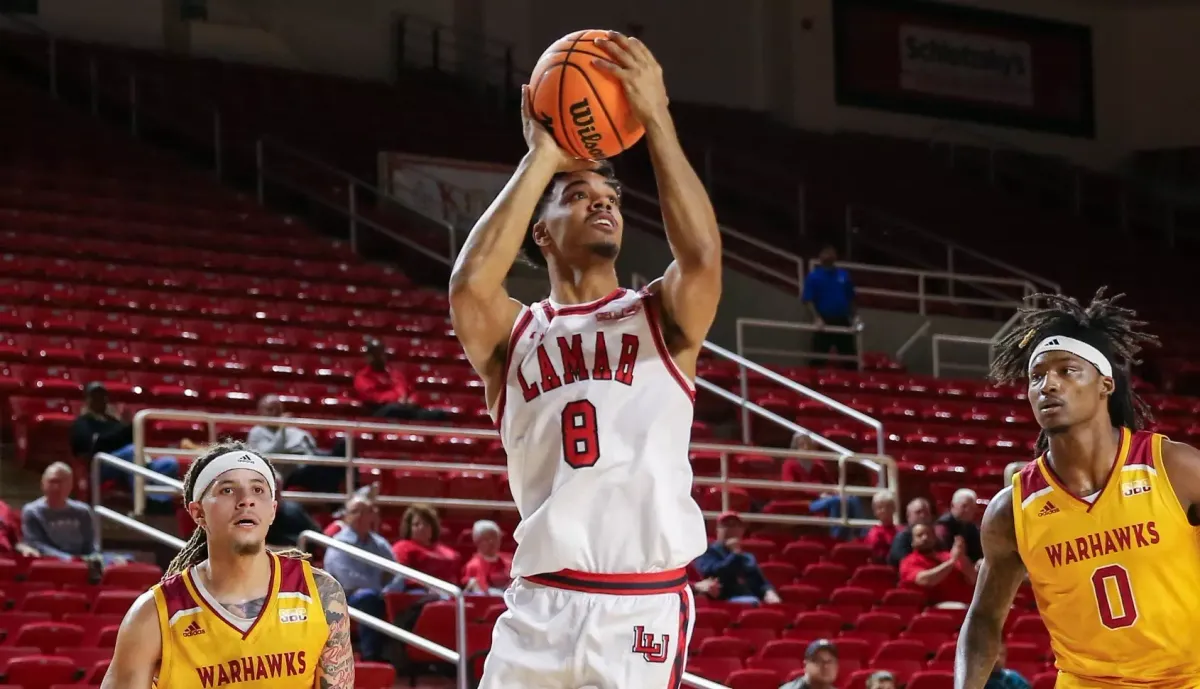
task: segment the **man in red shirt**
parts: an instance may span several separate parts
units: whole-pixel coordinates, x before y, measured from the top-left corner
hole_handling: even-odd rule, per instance
[[[378,340],[369,340],[366,346],[367,364],[355,374],[354,387],[357,397],[366,404],[373,415],[397,419],[414,420],[434,420],[443,418],[441,411],[425,410],[415,403],[406,378],[402,370],[388,365],[386,347]]]
[[[872,495],[872,510],[875,517],[881,523],[870,528],[864,539],[865,544],[871,548],[871,558],[874,563],[885,563],[898,530],[895,521],[896,502],[894,495],[891,491],[883,490]]]
[[[949,553],[936,550],[937,542],[933,527],[927,524],[916,524],[911,528],[913,549],[900,563],[900,582],[925,590],[930,603],[952,607],[966,607],[972,599],[977,575],[975,567],[967,555],[965,543],[961,537],[956,537]]]
[[[489,520],[479,520],[474,524],[472,535],[477,551],[464,567],[462,579],[464,588],[467,592],[500,595],[511,584],[511,554],[499,552],[502,534],[498,524]]]

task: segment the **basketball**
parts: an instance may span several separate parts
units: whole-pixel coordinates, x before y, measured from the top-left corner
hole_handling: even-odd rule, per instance
[[[615,77],[592,65],[594,59],[610,59],[606,53],[595,45],[594,39],[607,37],[604,30],[584,30],[571,33],[556,41],[542,54],[534,68],[529,85],[532,113],[551,132],[559,146],[577,158],[597,160],[612,157],[628,149],[644,135],[644,127],[633,115],[621,84]]]

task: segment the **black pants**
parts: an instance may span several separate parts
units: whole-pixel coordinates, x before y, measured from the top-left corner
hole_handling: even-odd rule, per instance
[[[415,404],[395,402],[383,405],[374,412],[373,416],[402,420],[441,420],[445,418],[445,413],[439,410],[427,410]]]
[[[855,335],[851,333],[816,331],[812,339],[812,348],[815,354],[828,354],[832,349],[835,354],[852,356],[857,354],[857,343]],[[846,316],[821,318],[827,326],[842,327],[848,327],[852,324],[850,318]],[[833,365],[845,368],[858,369],[857,361],[844,359],[835,361]],[[820,368],[830,364],[830,360],[820,357],[811,358],[812,366]]]

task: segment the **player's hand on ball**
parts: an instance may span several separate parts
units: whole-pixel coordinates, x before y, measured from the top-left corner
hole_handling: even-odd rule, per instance
[[[669,100],[666,91],[662,68],[645,44],[636,38],[631,38],[611,30],[606,38],[596,39],[595,44],[610,56],[610,61],[598,58],[592,62],[595,66],[616,76],[623,85],[633,114],[645,125],[652,123],[666,113]]]
[[[551,133],[535,117],[532,111],[530,94],[528,85],[522,85],[522,120],[524,137],[532,155],[552,158],[555,162],[557,172],[571,172],[595,168],[599,165],[592,161],[573,157],[559,146]]]

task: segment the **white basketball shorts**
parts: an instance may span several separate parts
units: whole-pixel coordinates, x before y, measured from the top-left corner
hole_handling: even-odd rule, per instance
[[[679,689],[694,621],[694,602],[684,569],[650,574],[600,575],[565,570],[557,573],[520,578],[504,593],[508,610],[497,620],[479,689]]]

